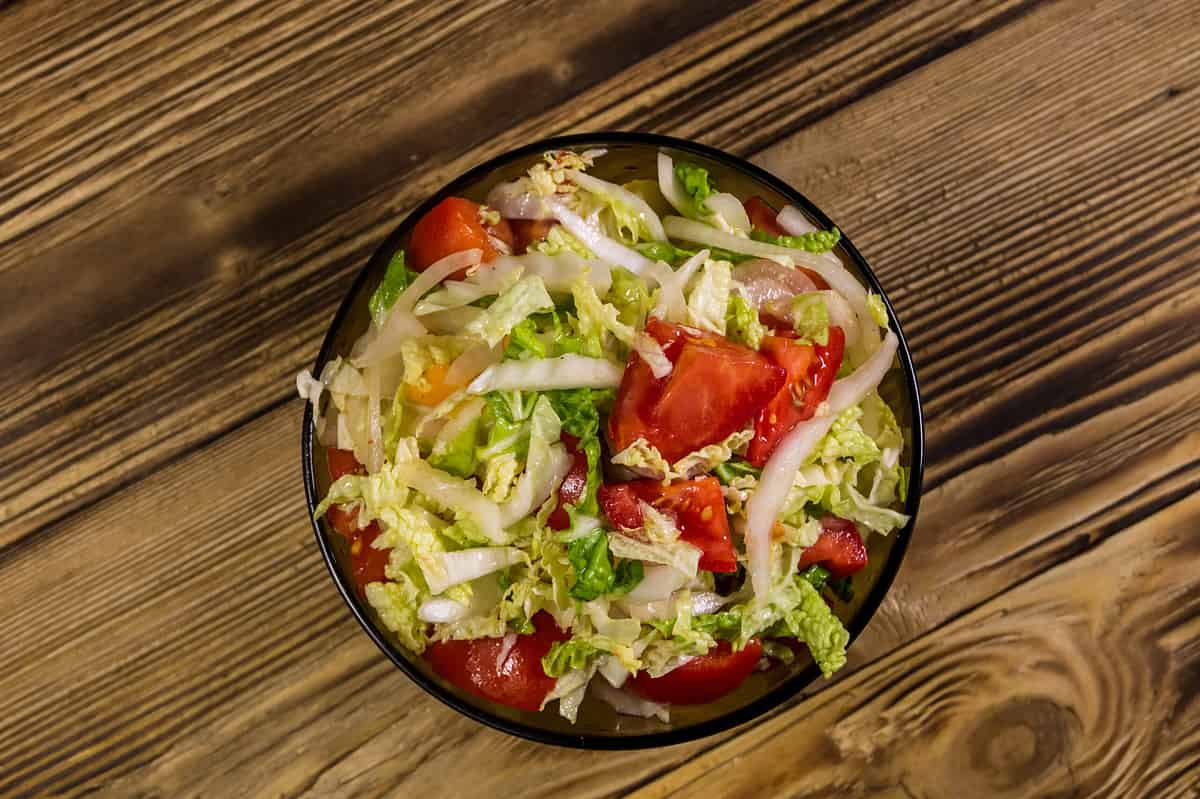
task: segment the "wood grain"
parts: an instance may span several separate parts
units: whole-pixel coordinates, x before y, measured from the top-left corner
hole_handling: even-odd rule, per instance
[[[787,69],[819,78],[763,106],[797,125],[838,107],[824,88],[827,82],[847,82],[840,103],[921,54],[941,53],[1008,18],[1013,4],[927,2],[910,6],[822,4],[797,8],[763,3],[664,50],[563,104],[593,74],[621,67],[605,55],[622,25],[641,31],[648,17],[634,7],[612,19],[617,32],[597,36],[593,50],[544,51],[545,64],[592,64],[569,70],[553,96],[529,108],[512,105],[512,85],[546,85],[514,69],[510,82],[486,91],[473,82],[457,85],[418,118],[405,110],[442,66],[419,59],[398,76],[372,74],[394,92],[401,83],[409,94],[381,99],[337,92],[329,99],[348,116],[344,125],[370,135],[346,137],[345,126],[295,142],[267,126],[241,127],[232,139],[204,130],[205,114],[234,127],[239,112],[291,120],[290,114],[310,115],[306,124],[330,125],[330,111],[299,90],[277,97],[270,76],[247,66],[245,91],[269,105],[231,105],[179,117],[188,136],[172,137],[179,150],[162,161],[171,171],[147,175],[154,165],[121,164],[128,177],[64,216],[64,225],[98,217],[72,239],[60,223],[12,233],[22,252],[45,255],[13,259],[0,247],[0,267],[15,279],[18,312],[0,318],[0,343],[25,349],[14,371],[0,378],[14,410],[0,421],[0,465],[20,461],[33,479],[0,491],[0,546],[9,545],[68,511],[116,489],[165,461],[252,418],[285,399],[290,375],[310,358],[349,277],[412,204],[473,162],[533,138],[578,127],[639,127],[671,108],[674,122],[654,126],[748,152],[744,136],[729,128],[706,136],[709,109],[741,100],[739,84],[717,84],[702,98],[681,91],[684,86],[708,86],[730,70]],[[132,279],[114,284],[101,269],[86,273],[76,292],[54,291],[80,263],[102,263]],[[521,52],[498,55],[482,44],[478,56],[493,77],[504,73],[505,57],[527,67]],[[85,420],[92,432],[91,446],[60,455]],[[429,149],[429,131],[452,123],[454,136]],[[344,42],[341,46],[374,67],[377,51]],[[665,10],[659,13],[701,25],[706,15]],[[129,229],[178,231],[131,242]],[[841,32],[842,40],[797,36],[807,30]],[[119,160],[125,141],[114,132],[109,160]],[[174,76],[192,61],[156,65]],[[513,127],[510,114],[545,110]],[[238,374],[238,381],[211,381],[212,374]],[[907,44],[897,52],[889,43],[898,36]],[[557,15],[547,13],[544,24],[559,24]],[[656,36],[645,50],[667,43]],[[217,145],[221,153],[194,152]],[[169,180],[169,195],[157,189]]]
[[[1200,588],[1194,580],[1194,564],[1200,556],[1200,536],[1180,534],[1200,529],[1200,497],[1193,496],[1147,517],[1093,551],[1049,571],[879,660],[805,705],[804,712],[783,714],[698,758],[633,794],[640,799],[694,796],[818,797],[831,796],[953,797],[1194,796],[1200,781],[1200,670]]]
[[[571,6],[581,36],[523,60],[487,37],[504,12],[435,6],[228,4],[17,6],[1,11],[0,90],[22,117],[48,123],[16,137],[13,114],[0,125],[0,278],[19,301],[0,320],[0,346],[14,367],[1,378],[0,467],[21,478],[0,484],[0,795],[428,795],[615,796],[642,785],[650,796],[686,791],[702,773],[729,774],[728,795],[853,796],[1188,795],[1199,773],[1195,572],[1200,478],[1200,230],[1193,130],[1199,113],[1195,4],[1055,4],[922,2],[654,10],[621,4],[605,29],[585,23],[594,8]],[[546,132],[613,126],[679,132],[753,156],[825,207],[876,265],[911,339],[927,406],[931,458],[920,526],[897,585],[852,653],[853,672],[759,727],[652,753],[581,753],[534,746],[479,727],[426,698],[372,648],[341,607],[311,543],[297,470],[299,403],[288,399],[291,373],[310,361],[339,294],[374,244],[422,194],[487,155]],[[449,89],[412,114],[419,80],[444,78]],[[477,46],[462,63],[435,46],[456,33]],[[633,37],[646,13],[661,13],[661,35]],[[454,131],[432,148],[417,134],[432,123]],[[128,131],[149,124],[164,132],[127,149]]]

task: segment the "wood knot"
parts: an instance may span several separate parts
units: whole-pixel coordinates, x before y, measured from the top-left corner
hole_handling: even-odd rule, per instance
[[[997,791],[1006,791],[1035,782],[1055,765],[1068,761],[1072,740],[1079,729],[1074,715],[1052,700],[1042,697],[1018,697],[983,713],[966,740],[968,762],[976,777]]]

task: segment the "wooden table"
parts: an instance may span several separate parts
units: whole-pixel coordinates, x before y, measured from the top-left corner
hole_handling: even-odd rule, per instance
[[[0,353],[0,794],[140,796],[591,796],[1196,797],[1200,780],[1200,3],[1002,0],[845,3],[558,2],[465,4],[360,2],[29,0],[0,6]],[[796,185],[836,219],[872,261],[906,325],[922,383],[930,453],[921,518],[899,580],[839,679],[765,721],[689,745],[648,752],[581,753],[520,742],[460,717],[413,687],[365,638],[336,595],[312,540],[301,488],[294,372],[311,363],[337,302],[380,238],[429,191],[490,155],[546,134],[633,128],[690,137],[747,156]]]

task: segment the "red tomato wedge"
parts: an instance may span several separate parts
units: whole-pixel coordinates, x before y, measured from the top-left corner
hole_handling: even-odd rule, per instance
[[[605,514],[614,525],[627,529],[641,528],[643,521],[639,500],[647,503],[674,519],[680,531],[680,539],[700,549],[702,553],[699,563],[701,569],[717,572],[735,572],[737,567],[736,553],[732,542],[721,485],[715,477],[707,477],[675,481],[665,487],[659,480],[641,480],[600,486],[599,501]]]
[[[586,453],[578,447],[579,439],[564,432],[560,437],[573,457],[572,465],[560,485],[558,491],[558,505],[548,518],[547,523],[550,528],[556,530],[564,530],[570,527],[570,518],[565,506],[578,504],[586,490],[588,475],[588,462]]]
[[[376,549],[370,545],[382,531],[375,521],[360,529],[357,523],[357,509],[334,505],[326,513],[326,518],[335,531],[347,539],[350,544],[352,578],[359,597],[365,596],[365,584],[386,580],[385,569],[390,556],[390,549]],[[357,460],[351,450],[331,449],[325,450],[331,478],[334,481],[347,474],[365,474],[365,468]]]
[[[842,578],[858,572],[868,564],[868,553],[856,526],[852,521],[832,516],[826,516],[821,520],[822,532],[816,543],[803,551],[799,563],[799,568],[804,569],[816,563],[827,569],[834,578]]]
[[[545,238],[553,226],[557,223],[553,220],[504,220],[510,225],[514,239],[512,245],[513,252],[519,254],[526,253],[531,245]]]
[[[755,423],[755,433],[747,451],[747,459],[753,466],[762,467],[785,436],[801,422],[812,418],[821,402],[825,400],[840,368],[844,353],[844,333],[840,327],[829,327],[828,343],[824,346],[805,344],[780,336],[771,336],[763,338],[762,349],[764,355],[787,372],[787,383],[759,413]]]
[[[773,236],[781,236],[788,234],[777,222],[777,211],[759,196],[752,196],[743,203],[745,210],[753,228]]]
[[[535,632],[529,635],[520,635],[505,659],[498,663],[504,640],[500,638],[485,638],[439,642],[431,645],[425,655],[436,673],[459,688],[476,695],[508,706],[536,712],[557,681],[545,674],[540,661],[555,642],[569,639],[569,633],[560,630],[551,616],[542,610],[533,617]]]
[[[625,684],[636,694],[651,701],[669,704],[702,704],[714,701],[736,689],[754,669],[762,654],[762,645],[758,639],[751,639],[741,651],[734,652],[729,642],[722,641],[705,655],[697,657],[658,678],[651,678],[643,671],[629,678]]]
[[[482,250],[484,263],[492,260],[499,254],[488,235],[488,230],[479,219],[479,204],[460,197],[449,197],[442,201],[423,216],[414,226],[410,239],[408,251],[409,266],[421,272],[432,264],[451,254],[469,249],[477,248]],[[512,231],[506,224],[504,228],[510,244],[513,239]],[[459,280],[465,273],[464,269],[452,276]]]
[[[630,355],[607,426],[615,450],[622,450],[642,436],[671,463],[691,452],[726,438],[758,413],[786,382],[786,372],[758,353],[719,336],[650,319],[645,330],[661,344],[674,369],[667,377],[658,380],[635,352]]]

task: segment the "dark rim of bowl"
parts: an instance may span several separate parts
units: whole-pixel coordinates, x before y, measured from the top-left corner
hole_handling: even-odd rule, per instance
[[[368,636],[393,663],[426,692],[457,711],[492,728],[532,741],[573,748],[608,750],[639,749],[680,744],[730,729],[784,705],[821,675],[815,663],[762,696],[737,710],[681,729],[631,736],[562,733],[495,716],[446,692],[407,661],[374,626],[367,609],[340,572],[332,549],[313,513],[318,503],[312,452],[314,425],[312,404],[306,402],[302,430],[302,467],[310,521],[324,561],[342,597]],[[706,145],[656,134],[629,132],[597,132],[548,138],[495,156],[456,178],[406,216],[378,248],[360,272],[341,303],[325,337],[312,373],[316,374],[333,355],[334,340],[364,282],[378,262],[387,261],[407,231],[408,219],[418,219],[442,198],[473,184],[491,171],[511,161],[550,150],[614,144],[638,144],[689,152],[723,163],[771,187],[827,229],[834,224],[820,209],[788,184],[752,163]],[[905,554],[917,517],[924,466],[924,425],[916,377],[908,345],[891,304],[864,257],[844,233],[839,244],[862,273],[870,289],[881,296],[893,331],[899,339],[898,355],[912,410],[912,464],[905,510],[911,521],[897,533],[889,558],[866,601],[847,625],[852,644],[874,615],[893,582]]]

